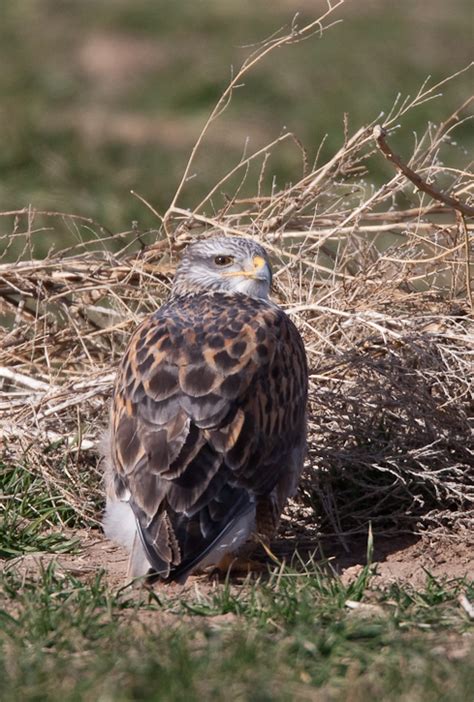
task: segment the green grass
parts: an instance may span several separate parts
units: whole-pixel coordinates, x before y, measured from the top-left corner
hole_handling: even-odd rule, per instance
[[[55,493],[40,471],[24,465],[13,468],[4,462],[0,470],[2,492],[0,538],[3,571],[0,577],[0,699],[5,702],[99,700],[170,700],[295,700],[408,701],[467,700],[474,683],[472,624],[457,600],[460,594],[474,600],[474,581],[463,579],[435,579],[428,572],[422,589],[399,584],[381,586],[372,561],[373,542],[369,533],[367,564],[351,582],[344,584],[325,563],[296,561],[297,567],[273,567],[265,577],[216,583],[202,579],[184,589],[159,585],[151,592],[110,586],[102,568],[81,570],[81,564],[89,563],[82,553],[77,568],[70,570],[80,543],[70,535],[76,519],[64,496]],[[39,563],[12,559],[23,553],[47,556]],[[48,554],[68,552],[68,564],[59,566]]]
[[[52,562],[23,570],[20,562],[9,560],[20,553],[42,553],[73,552],[77,543],[66,536],[60,526],[73,518],[63,499],[50,493],[41,477],[23,467],[12,470],[2,466],[3,520],[0,532],[4,567],[0,580],[0,699],[5,702],[99,700],[258,700],[400,700],[466,700],[474,680],[471,624],[458,603],[460,593],[474,599],[474,583],[463,579],[438,580],[426,573],[426,586],[420,590],[394,584],[382,590],[372,585],[376,567],[371,564],[372,541],[369,537],[368,564],[353,581],[345,585],[326,566],[310,561],[297,569],[277,567],[259,579],[249,577],[241,584],[201,582],[184,590],[159,585],[151,592],[128,588],[111,589],[103,571],[78,577]]]
[[[67,503],[64,497],[52,490],[50,485],[35,471],[25,466],[13,466],[0,462],[0,493],[2,497],[0,505],[0,558],[7,558],[30,552],[62,552],[71,550],[76,542],[64,535],[63,527],[76,521],[74,511]]]
[[[51,565],[33,579],[21,579],[8,571],[3,575],[1,609],[3,647],[0,662],[3,685],[2,700],[196,700],[209,699],[276,700],[309,699],[346,700],[468,700],[474,682],[473,651],[468,645],[469,622],[457,603],[459,592],[474,596],[474,585],[460,580],[440,582],[428,576],[425,590],[393,587],[383,592],[372,589],[367,571],[347,587],[312,567],[301,573],[278,569],[267,582],[247,582],[240,586],[221,585],[204,592],[192,589],[183,594],[163,588],[154,595],[138,595],[129,591],[110,592],[100,574],[87,583],[73,577],[57,574]],[[361,608],[350,610],[345,604],[356,596]]]

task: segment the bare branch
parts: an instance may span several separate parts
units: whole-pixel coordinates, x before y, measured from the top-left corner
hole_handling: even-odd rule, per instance
[[[386,138],[387,133],[385,129],[379,125],[375,125],[373,135],[378,147],[388,161],[393,163],[407,179],[411,181],[419,190],[427,194],[434,199],[459,212],[466,216],[474,217],[474,208],[462,202],[451,196],[444,194],[432,186],[417,173],[404,163],[398,155],[396,155],[387,143]]]

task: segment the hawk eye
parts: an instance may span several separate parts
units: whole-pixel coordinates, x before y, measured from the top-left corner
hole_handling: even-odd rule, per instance
[[[219,255],[214,257],[214,262],[216,265],[221,267],[231,265],[234,261],[234,257],[226,255]]]

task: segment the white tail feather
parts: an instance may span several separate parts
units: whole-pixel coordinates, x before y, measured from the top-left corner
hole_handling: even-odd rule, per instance
[[[127,502],[107,500],[106,508],[103,519],[103,527],[105,535],[110,539],[131,551],[134,543],[134,538],[137,531],[135,519],[133,512],[130,506]]]

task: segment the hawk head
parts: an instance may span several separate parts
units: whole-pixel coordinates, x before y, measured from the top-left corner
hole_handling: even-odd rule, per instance
[[[177,269],[172,289],[173,296],[194,292],[209,290],[216,290],[226,292],[238,292],[260,299],[268,299],[272,281],[272,274],[267,252],[262,246],[253,240],[237,237],[216,237],[199,241],[187,247],[182,260]]]

